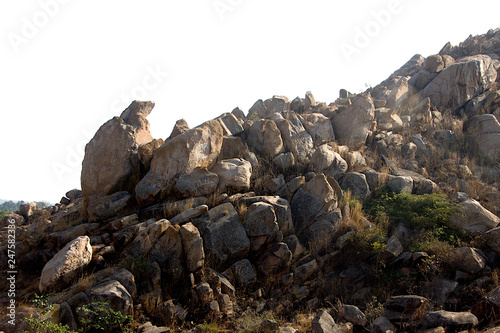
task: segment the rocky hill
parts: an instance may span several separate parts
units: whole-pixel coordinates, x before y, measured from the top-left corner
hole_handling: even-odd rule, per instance
[[[58,205],[40,210],[36,204],[25,204],[2,221],[0,261],[3,271],[15,271],[15,320],[7,309],[1,327],[6,332],[132,331],[137,332],[405,332],[500,331],[500,209],[500,28],[479,36],[471,36],[457,47],[447,43],[439,53],[426,58],[417,54],[380,84],[356,95],[341,89],[339,98],[329,105],[316,101],[311,93],[291,100],[282,96],[257,101],[246,114],[238,108],[191,129],[184,120],[178,120],[167,139],[153,139],[147,119],[155,103],[135,101],[119,116],[104,123],[87,146],[82,168],[81,189],[67,192]],[[11,303],[12,280],[3,280],[2,309]]]

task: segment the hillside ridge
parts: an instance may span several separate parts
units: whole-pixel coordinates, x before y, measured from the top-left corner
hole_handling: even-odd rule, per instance
[[[494,332],[499,329],[500,297],[500,28],[469,38],[455,47],[448,43],[436,54],[425,58],[418,53],[381,83],[355,95],[341,88],[338,99],[329,104],[316,101],[311,92],[291,100],[282,95],[256,101],[246,114],[239,107],[191,129],[184,119],[178,120],[168,137],[153,139],[147,118],[156,105],[151,101],[134,101],[122,113],[103,124],[86,146],[81,175],[81,188],[68,191],[57,205],[40,209],[36,203],[26,203],[2,220],[0,261],[4,271],[16,269],[16,313],[0,322],[0,329],[35,332],[43,327],[68,325],[65,332],[80,330],[91,332],[89,322],[98,322],[99,315],[117,318],[115,324],[102,324],[107,331],[162,332],[371,332],[418,331],[447,332],[469,330]],[[49,317],[30,303],[56,305]],[[10,304],[13,298],[4,292],[1,303]],[[4,280],[5,291],[13,285]]]

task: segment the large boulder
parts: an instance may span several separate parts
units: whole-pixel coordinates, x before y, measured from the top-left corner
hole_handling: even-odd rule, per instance
[[[93,197],[89,202],[87,209],[90,221],[105,220],[114,216],[121,213],[129,204],[133,196],[129,193],[125,191],[120,191],[107,196],[99,197]]]
[[[383,316],[390,320],[394,322],[401,321],[405,321],[415,319],[417,319],[419,314],[423,312],[423,310],[428,302],[426,298],[420,296],[414,295],[401,295],[389,298],[384,304],[384,310]]]
[[[458,213],[450,217],[448,224],[451,227],[455,229],[471,232],[479,231],[480,232],[485,232],[498,226],[500,222],[500,218],[489,211],[485,208],[477,201],[473,199],[469,199],[460,203]]]
[[[332,147],[327,144],[323,144],[316,149],[311,158],[309,165],[310,170],[316,173],[327,173],[334,161],[336,156],[334,155],[337,154],[333,151]]]
[[[150,224],[140,231],[134,239],[125,249],[122,253],[122,257],[126,257],[128,256],[136,258],[147,257],[154,245],[157,241],[171,225],[168,220],[161,220]],[[141,228],[140,224],[136,227]]]
[[[243,288],[249,287],[255,283],[257,279],[257,276],[255,270],[252,265],[248,259],[243,259],[231,265],[231,271],[234,277],[237,286]]]
[[[243,121],[231,113],[226,113],[217,118],[220,122],[222,127],[223,127],[225,137],[226,136],[232,136],[237,135],[243,132]]]
[[[425,327],[432,328],[441,326],[453,328],[451,329],[455,330],[466,330],[472,328],[478,324],[478,319],[475,315],[470,312],[453,312],[441,310],[428,313],[423,320],[423,324]]]
[[[265,120],[261,119],[254,122],[250,128],[247,139],[248,144],[251,150],[260,155],[267,157],[273,157],[285,151],[284,150],[283,142],[280,131],[274,120]]]
[[[148,257],[150,262],[157,262],[161,268],[162,272],[167,279],[170,285],[175,284],[180,277],[183,271],[183,244],[179,233],[178,226],[173,226],[168,222],[167,228],[157,240],[152,247]]]
[[[207,196],[213,193],[216,189],[219,182],[219,178],[216,174],[209,171],[203,167],[198,167],[191,172],[187,174],[180,177],[177,182],[175,186],[176,190],[180,193],[182,197],[188,197]]]
[[[247,210],[244,224],[247,235],[250,239],[251,249],[253,251],[258,251],[272,237],[279,231],[279,227],[277,221],[273,206],[264,202],[258,202],[251,205]]]
[[[288,151],[292,152],[297,161],[302,164],[308,163],[313,151],[314,144],[311,136],[305,129],[297,115],[292,111],[287,114],[287,119],[279,121],[278,124],[285,146]]]
[[[352,194],[355,198],[359,200],[363,200],[370,195],[370,189],[365,175],[360,173],[354,172],[350,172],[343,175],[339,182],[339,185],[344,188],[351,190]]]
[[[465,122],[463,128],[465,133],[471,135],[478,148],[483,154],[488,155],[493,158],[497,158],[500,153],[500,123],[494,115],[491,114],[475,115]]]
[[[202,268],[203,268],[205,257],[203,246],[203,239],[202,239],[198,229],[191,223],[187,223],[180,228],[179,232],[181,237],[185,255],[187,268],[189,272],[195,272]]]
[[[288,247],[286,243],[279,243],[265,251],[262,256],[258,259],[256,264],[259,270],[265,275],[269,275],[276,274],[284,270],[290,263],[292,258],[292,254]]]
[[[325,176],[321,174],[316,176],[300,188],[294,196],[291,202],[292,214],[294,218],[295,231],[300,235],[305,229],[315,222],[316,216],[326,208],[332,206],[331,203],[335,201],[335,207],[338,195],[332,187]]]
[[[19,208],[19,212],[23,217],[27,219],[35,213],[35,211],[38,211],[39,209],[38,205],[34,202],[30,202],[32,203],[27,203],[21,204]]]
[[[374,114],[375,108],[370,94],[359,94],[350,106],[336,114],[332,119],[332,124],[335,135],[340,144],[347,145],[351,149],[356,150],[363,146],[370,132],[374,119]]]
[[[452,250],[449,254],[449,260],[451,265],[459,270],[474,274],[484,269],[486,265],[486,259],[480,250],[474,248],[468,247],[463,247]]]
[[[183,175],[189,173],[198,167],[209,167],[213,165],[220,153],[223,139],[223,130],[218,120],[211,120],[197,127],[166,141],[155,153],[151,164],[151,168],[147,175],[138,183],[135,189],[138,203],[143,206],[159,201],[163,199],[172,192],[173,187],[178,178]]]
[[[82,165],[81,184],[86,206],[91,198],[105,196],[120,191],[132,191],[135,185],[141,176],[141,171],[138,152],[140,146],[153,140],[149,128],[149,124],[146,118],[151,112],[154,106],[154,102],[142,102],[134,101],[119,117],[115,117],[102,125],[85,148],[85,155]]]
[[[92,258],[92,247],[90,244],[90,238],[87,236],[81,236],[70,242],[61,250],[44,266],[39,283],[39,290],[42,292],[55,286],[67,283],[73,279],[83,267],[89,264]]]
[[[252,173],[252,166],[250,162],[240,158],[226,160],[220,161],[210,170],[217,175],[219,180],[218,187],[218,191],[222,193],[231,190],[239,192],[243,192],[249,190],[250,186],[250,180]]]
[[[315,145],[319,146],[325,143],[333,142],[335,139],[333,128],[330,119],[322,114],[318,113],[314,113],[310,114],[305,114],[301,116],[303,120],[302,122],[306,130],[311,136]]]
[[[103,302],[107,303],[112,310],[117,311],[125,315],[133,315],[133,298],[127,290],[119,281],[113,280],[107,280],[100,283],[93,287],[89,290],[85,292],[87,295],[90,302]]]
[[[497,77],[496,60],[491,59],[488,55],[474,55],[459,60],[447,68],[441,71],[439,75],[421,91],[421,95],[430,98],[432,103],[441,110],[454,110],[464,104],[471,99],[491,88]]]
[[[279,229],[285,237],[294,233],[294,224],[293,224],[291,208],[289,202],[285,199],[281,198],[278,196],[258,196],[256,197],[245,197],[240,199],[239,203],[249,206],[255,203],[262,202],[272,205],[274,212],[276,216],[276,221],[279,227]]]
[[[208,262],[214,265],[213,268],[223,268],[243,258],[248,254],[250,247],[250,242],[243,225],[239,218],[238,214],[231,203],[226,203],[213,208],[192,223],[198,228],[203,240],[204,250]]]
[[[321,310],[312,320],[312,333],[340,333],[342,332],[339,326],[335,322],[332,316],[325,310]]]

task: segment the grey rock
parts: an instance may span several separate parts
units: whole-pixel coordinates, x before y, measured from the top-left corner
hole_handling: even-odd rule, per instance
[[[38,287],[41,292],[56,286],[62,286],[70,281],[79,273],[81,269],[89,264],[92,258],[92,248],[90,244],[90,238],[87,236],[82,236],[75,239],[69,243],[54,256],[50,261],[46,263],[42,271]]]
[[[324,310],[322,310],[313,318],[312,323],[312,332],[315,333],[341,333],[341,332],[338,326],[335,322],[334,320],[328,312]]]
[[[384,304],[384,310],[383,316],[392,321],[406,321],[412,319],[415,313],[422,309],[428,301],[426,298],[420,296],[412,295],[401,295],[389,298]]]
[[[228,190],[232,190],[241,192],[246,191],[250,188],[250,180],[252,173],[252,167],[251,163],[243,159],[230,159],[217,162],[217,163],[211,170],[219,177],[218,191],[222,192],[226,192]]]
[[[391,333],[396,332],[396,329],[394,325],[385,317],[381,316],[381,317],[376,318],[373,322],[371,326],[371,332],[376,333]]]
[[[253,123],[248,134],[247,141],[250,148],[257,154],[267,157],[273,157],[284,152],[284,147],[282,137],[277,125],[273,120],[258,120]]]
[[[127,289],[116,280],[109,280],[98,284],[86,292],[91,303],[92,302],[103,302],[108,303],[111,309],[121,312],[122,314],[129,315],[133,315],[133,301],[132,296],[128,293]]]
[[[472,232],[476,231],[485,232],[496,227],[500,224],[500,218],[489,211],[485,208],[477,201],[473,199],[469,199],[460,203],[459,208],[460,211],[456,214],[450,217],[448,224],[451,228]]]
[[[450,263],[459,270],[474,274],[484,269],[486,265],[486,260],[483,253],[477,249],[469,247],[462,247],[453,250],[449,253]]]
[[[363,174],[355,172],[350,172],[343,175],[339,182],[339,186],[346,188],[351,191],[354,197],[359,200],[363,200],[371,194],[370,189],[366,179],[366,176]]]
[[[334,116],[332,120],[332,124],[334,131],[336,137],[341,144],[344,144],[355,150],[359,149],[365,143],[368,136],[374,120],[374,113],[375,109],[372,98],[369,94],[361,94],[356,97],[351,105]]]
[[[309,277],[316,273],[319,268],[316,260],[314,259],[296,268],[294,274],[296,279],[302,283],[306,281]]]
[[[227,266],[243,258],[248,254],[250,247],[250,243],[244,227],[239,218],[238,214],[231,203],[227,203],[211,209],[207,213],[196,220],[192,223],[198,228],[203,239],[203,244],[206,258],[217,266]]]
[[[290,263],[292,258],[292,254],[288,247],[286,243],[280,243],[265,251],[262,256],[258,259],[256,264],[259,270],[265,275],[269,275],[276,274],[284,270]]]
[[[442,326],[446,327],[450,326],[457,330],[470,329],[478,324],[478,320],[476,316],[469,312],[451,312],[442,310],[428,313],[423,320],[423,325],[427,327],[435,327]]]
[[[253,285],[257,281],[257,276],[255,271],[252,265],[248,259],[244,259],[232,264],[231,269],[233,274],[237,285],[242,288],[247,288]]]
[[[387,185],[391,191],[398,193],[404,193],[411,194],[413,190],[413,180],[411,177],[397,176],[393,178],[387,183]]]
[[[179,229],[179,233],[181,237],[185,256],[186,258],[186,265],[189,272],[195,272],[204,267],[205,254],[203,247],[203,241],[197,228],[191,223],[186,223]]]
[[[365,326],[366,325],[368,321],[365,315],[358,307],[351,305],[342,305],[340,312],[342,316],[346,321],[350,322],[355,325],[361,326]]]
[[[190,173],[180,177],[176,183],[175,187],[180,193],[182,197],[197,196],[204,196],[212,194],[216,190],[219,183],[219,177],[214,173],[210,172],[205,168],[199,167],[201,168],[196,168]]]
[[[453,110],[462,105],[469,100],[489,89],[496,80],[497,74],[495,67],[496,62],[486,55],[475,55],[460,59],[452,65],[441,71],[437,77],[422,90],[421,94],[426,97],[430,97],[433,104],[441,110],[449,109]]]
[[[94,195],[90,201],[87,209],[89,216],[89,221],[105,220],[119,214],[131,203],[132,195],[125,191],[117,192],[110,195],[98,198]]]
[[[291,203],[292,213],[296,232],[300,236],[302,232],[314,222],[317,214],[324,209],[325,205],[334,202],[338,199],[337,195],[324,175],[318,175],[301,187],[294,196]]]

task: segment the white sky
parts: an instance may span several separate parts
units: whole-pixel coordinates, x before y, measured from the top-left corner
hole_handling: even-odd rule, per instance
[[[482,34],[499,25],[499,1],[360,0],[356,1],[299,0],[63,0],[0,0],[0,93],[3,97],[0,138],[0,198],[14,200],[45,200],[55,203],[70,189],[79,188],[84,146],[105,121],[119,114],[134,98],[155,101],[156,106],[149,118],[154,138],[167,138],[177,118],[185,118],[191,128],[238,106],[246,112],[258,98],[266,99],[276,94],[294,98],[311,90],[317,100],[329,103],[337,99],[340,87],[357,93],[365,89],[365,84],[376,85],[417,53],[426,56],[437,53],[447,41],[455,45],[472,35]],[[358,49],[347,60],[341,45]],[[371,36],[363,41],[358,32],[367,30]]]

